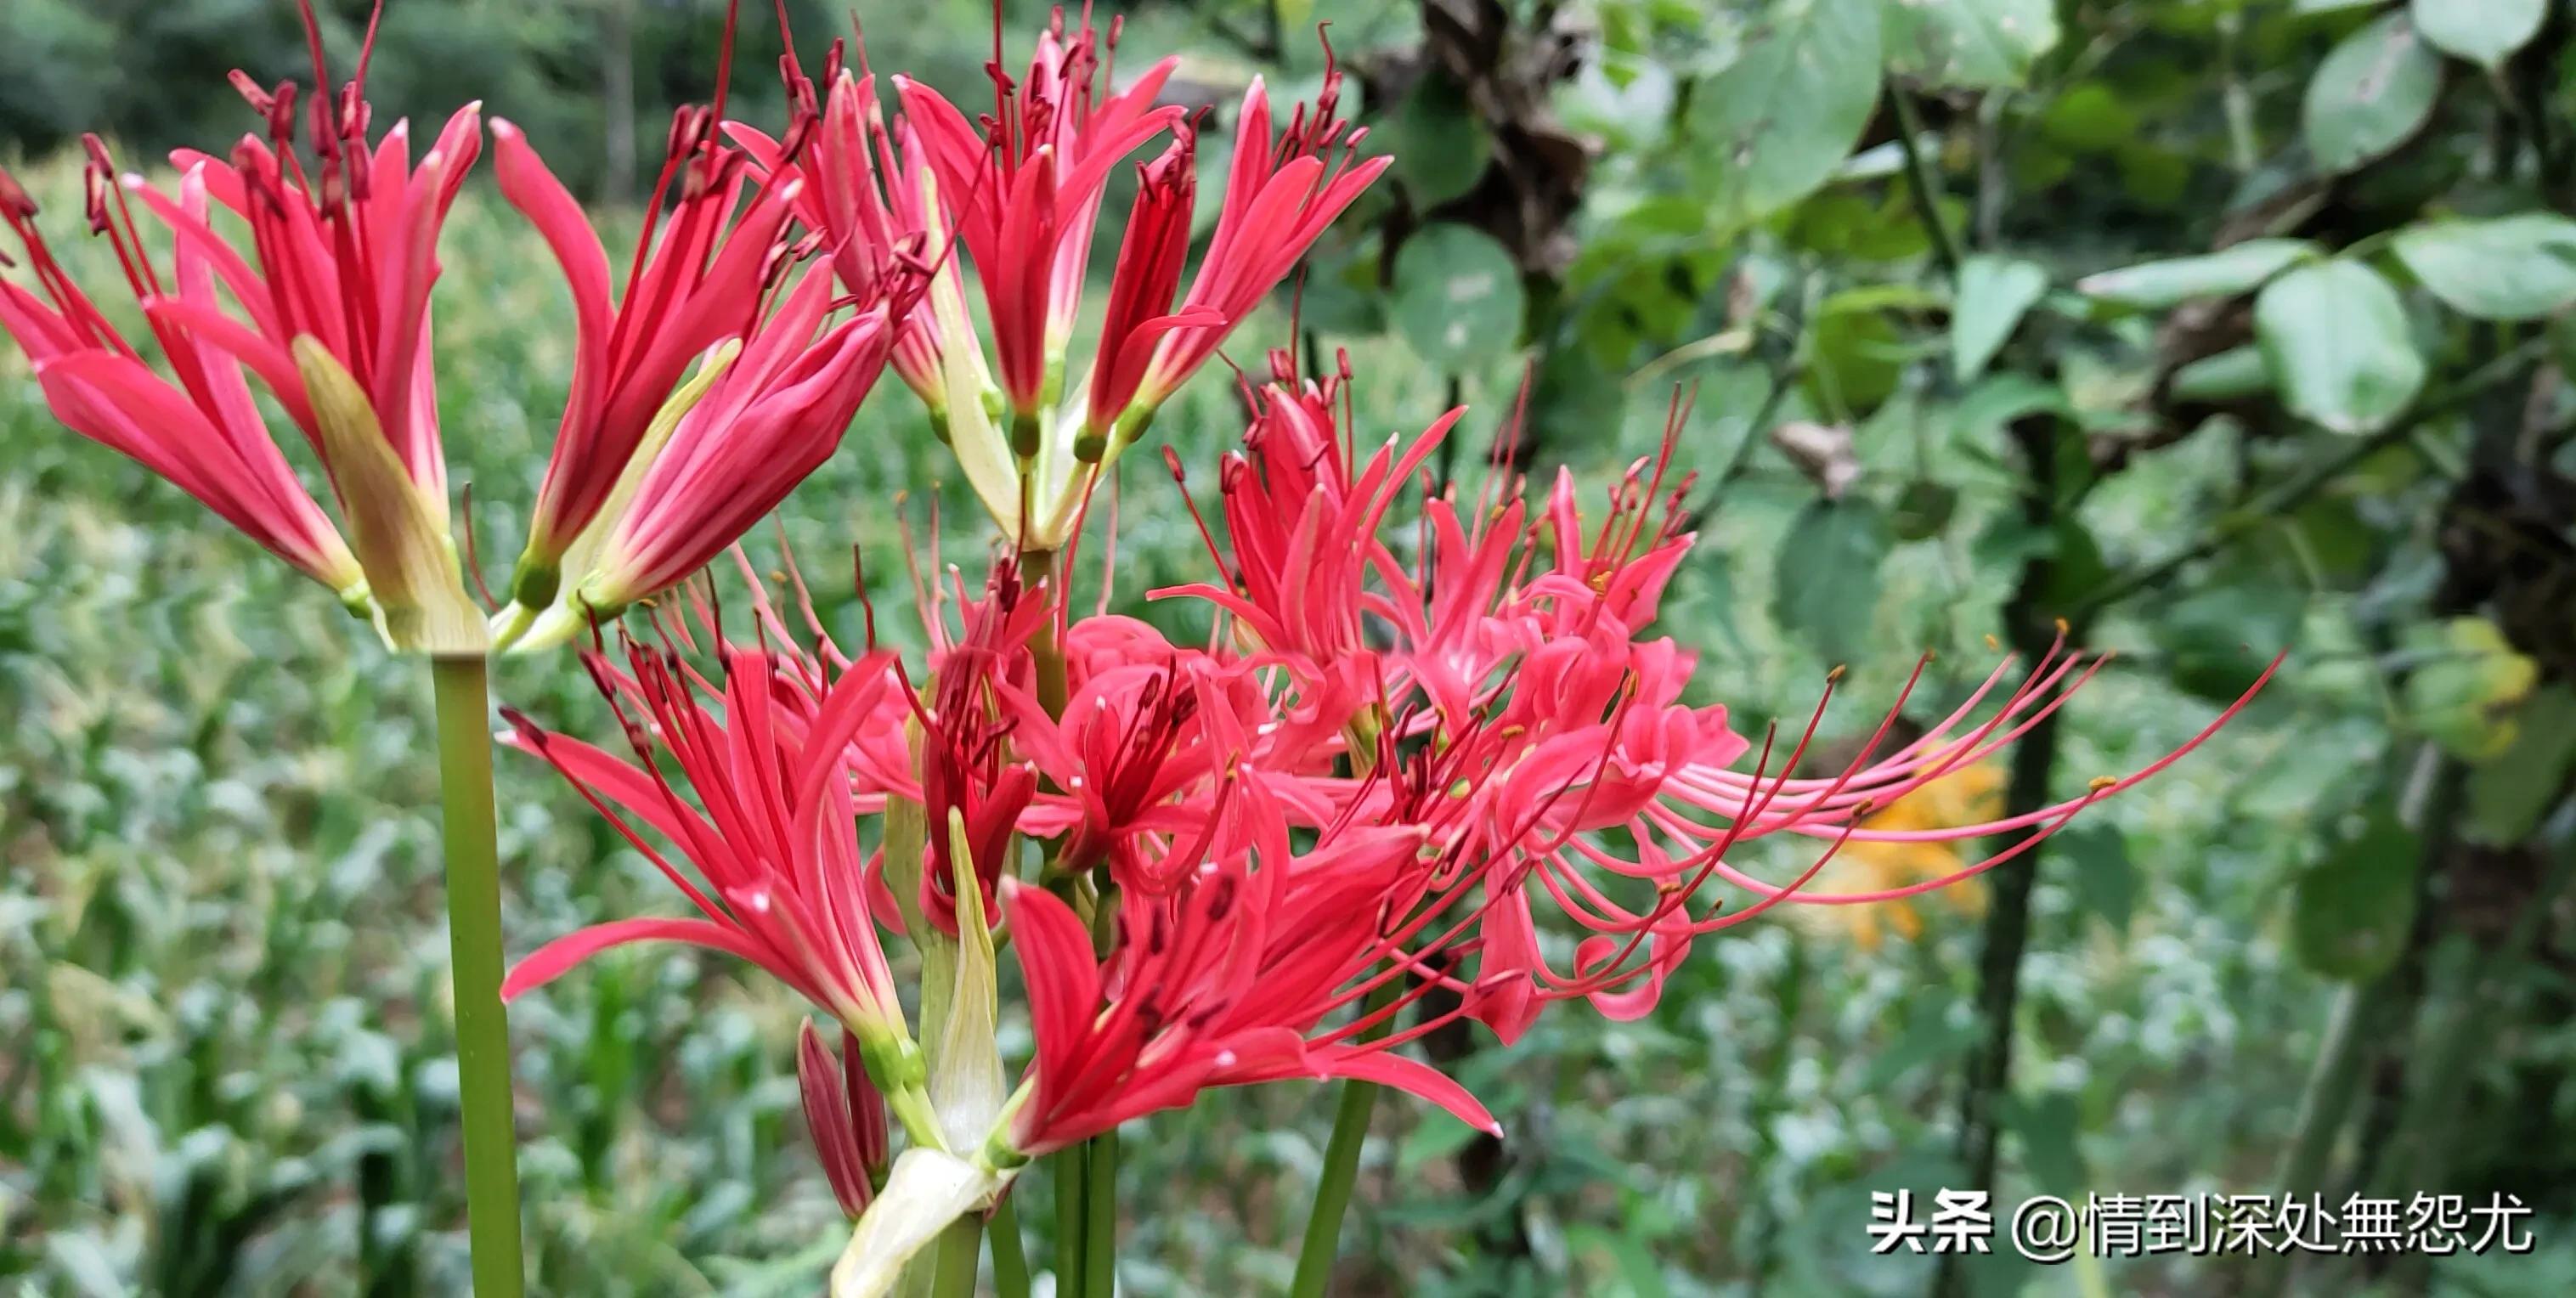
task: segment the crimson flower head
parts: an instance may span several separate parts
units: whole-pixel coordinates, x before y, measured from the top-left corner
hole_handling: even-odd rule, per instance
[[[782,141],[741,126],[727,128],[767,175],[803,181],[798,213],[829,245],[847,287],[860,292],[889,265],[927,257],[935,269],[927,308],[898,341],[896,367],[925,404],[987,510],[1024,551],[1055,552],[1067,542],[1098,467],[1114,459],[1389,163],[1355,156],[1363,134],[1337,115],[1341,73],[1329,60],[1322,94],[1276,126],[1267,89],[1256,80],[1243,102],[1226,189],[1206,256],[1182,289],[1196,208],[1199,131],[1179,107],[1155,104],[1177,61],[1167,58],[1111,90],[1116,31],[1056,12],[1020,78],[1004,72],[996,33],[992,108],[972,115],[930,87],[895,77],[901,119],[881,122],[870,77],[843,70],[836,44],[821,92],[791,56],[785,61],[792,121]],[[1138,190],[1123,230],[1096,351],[1085,368],[1068,364],[1093,236],[1110,173],[1164,133],[1169,143],[1137,166]],[[946,240],[951,229],[981,288],[993,348],[989,367]]]
[[[146,317],[170,372],[163,375],[113,325],[57,262],[36,225],[37,204],[9,174],[0,170],[0,215],[17,235],[41,295],[0,279],[0,325],[28,355],[48,406],[69,428],[133,458],[199,500],[230,524],[299,571],[342,595],[362,616],[369,604],[363,571],[337,530],[298,480],[259,414],[240,358],[189,331]],[[93,228],[115,240],[132,289],[146,302],[185,302],[207,313],[216,312],[215,276],[202,245],[182,241],[168,275],[153,265],[122,210],[125,192],[115,186],[102,147],[93,144],[88,172]],[[208,213],[206,173],[201,165],[182,177],[176,211],[201,223]]]
[[[877,99],[875,77],[843,67],[844,46],[836,40],[827,59],[821,92],[794,55],[792,36],[781,66],[792,114],[787,138],[778,140],[744,123],[726,121],[724,130],[769,181],[792,195],[798,221],[827,239],[828,255],[847,290],[863,299],[881,295],[896,276],[931,268],[929,292],[962,320],[966,306],[955,258],[945,255],[946,232],[920,141],[908,121],[889,128]],[[935,425],[944,429],[947,399],[939,313],[926,309],[906,315],[891,360],[897,373],[933,414]]]
[[[1186,321],[1154,341],[1150,362],[1132,389],[1119,381],[1093,397],[1092,429],[1104,433],[1123,420],[1121,437],[1131,440],[1144,421],[1199,368],[1308,251],[1323,232],[1392,164],[1392,157],[1356,158],[1365,133],[1337,115],[1342,76],[1327,40],[1324,82],[1314,103],[1298,105],[1274,138],[1272,109],[1264,83],[1256,77],[1242,101],[1222,206],[1206,253],[1178,312]]]
[[[925,916],[945,934],[957,934],[960,864],[967,866],[981,893],[981,913],[991,915],[999,879],[1015,860],[1010,848],[1038,783],[1032,767],[1012,755],[1013,718],[1000,706],[1000,692],[1024,687],[1030,664],[1026,646],[1050,608],[1021,586],[1015,561],[1005,558],[995,564],[982,599],[964,608],[965,633],[935,656],[931,706],[915,715],[923,736],[917,794],[929,829],[920,885]]]
[[[631,497],[617,501],[621,511],[601,521],[605,536],[579,580],[574,601],[585,616],[605,616],[676,583],[720,554],[833,454],[884,367],[902,320],[918,290],[910,280],[893,285],[893,296],[862,304],[856,315],[826,324],[833,302],[831,269],[820,263],[806,270],[778,308],[760,320],[736,354],[718,353],[701,395],[691,394],[664,441],[630,467]]]
[[[1150,1112],[1187,1105],[1205,1088],[1298,1078],[1348,1077],[1390,1085],[1429,1099],[1481,1130],[1499,1131],[1490,1114],[1453,1080],[1395,1051],[1413,1032],[1367,1039],[1367,1031],[1394,1017],[1396,1006],[1364,1012],[1333,1028],[1321,1027],[1326,1018],[1394,975],[1368,972],[1397,949],[1395,922],[1420,900],[1419,833],[1400,828],[1348,830],[1305,854],[1292,852],[1285,819],[1254,784],[1232,802],[1243,825],[1223,835],[1210,861],[1177,863],[1169,889],[1127,892],[1118,915],[1119,936],[1106,961],[1095,955],[1091,935],[1070,906],[1042,889],[1006,879],[1002,897],[1028,984],[1035,1049],[1008,1137],[1010,1148],[1029,1156],[1053,1151]]]
[[[188,150],[173,155],[183,177],[176,198],[115,170],[104,146],[88,138],[87,211],[92,230],[109,238],[169,374],[156,371],[64,271],[35,229],[36,206],[16,182],[0,177],[0,212],[24,245],[40,294],[0,284],[0,325],[30,354],[49,404],[70,427],[159,471],[279,557],[338,592],[400,648],[467,651],[481,647],[481,619],[465,596],[447,523],[446,485],[429,351],[429,311],[439,230],[480,148],[479,105],[459,110],[415,166],[403,122],[374,139],[363,87],[374,26],[347,83],[332,80],[309,1],[302,1],[316,88],[304,102],[291,81],[265,90],[237,71],[232,82],[263,120],[264,132],[244,136],[225,160]],[[254,374],[316,450],[352,539],[344,544],[283,463],[244,376]],[[171,229],[176,254],[166,274],[150,257],[132,213],[138,202]],[[248,255],[212,226],[210,200],[243,219],[251,238]]]
[[[1069,29],[1060,9],[1039,39],[1025,78],[1011,80],[996,57],[987,69],[996,90],[992,113],[976,124],[934,89],[902,76],[894,81],[901,103],[926,152],[940,195],[982,280],[1002,390],[1015,418],[1034,437],[1039,409],[1052,401],[1061,382],[1060,358],[1081,302],[1089,248],[1103,192],[1112,169],[1138,146],[1181,120],[1182,110],[1153,104],[1178,59],[1162,59],[1121,92],[1099,93],[1114,48],[1117,25],[1101,34],[1086,15]],[[1035,454],[1034,441],[1024,441],[1020,454]]]
[[[715,108],[683,107],[675,117],[663,166],[618,299],[610,297],[610,267],[602,245],[580,208],[512,123],[494,121],[501,193],[535,225],[563,269],[573,299],[577,333],[571,386],[513,587],[516,601],[535,611],[555,600],[565,554],[602,510],[689,366],[718,341],[748,334],[758,325],[779,235],[792,210],[795,182],[759,186],[742,216],[747,158],[714,138],[721,103]]]

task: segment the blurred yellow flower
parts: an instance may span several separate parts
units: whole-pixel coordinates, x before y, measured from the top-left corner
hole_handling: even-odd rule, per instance
[[[1847,843],[1810,888],[1816,892],[1868,892],[1900,888],[1951,874],[1968,864],[1957,842],[1855,841]],[[1929,830],[1996,819],[2001,814],[2005,773],[1998,763],[1983,763],[1963,768],[1924,785],[1862,821],[1862,829],[1894,831]],[[1862,904],[1799,907],[1799,913],[1814,926],[1842,933],[1864,950],[1875,951],[1890,930],[1909,941],[1919,938],[1924,924],[1924,906],[1937,906],[1962,917],[1982,914],[1985,902],[1982,879],[1970,879],[1911,898]]]

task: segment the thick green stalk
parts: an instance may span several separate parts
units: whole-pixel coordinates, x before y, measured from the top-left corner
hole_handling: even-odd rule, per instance
[[[1335,1119],[1310,1215],[1305,1229],[1290,1292],[1293,1298],[1322,1298],[1326,1291],[1337,1255],[1340,1226],[1354,1189],[1361,1152],[1380,1087],[1374,1083],[1345,1079],[1337,1104]]]
[[[520,1298],[525,1286],[507,1016],[500,997],[503,957],[487,667],[483,656],[432,657],[444,827],[444,845],[472,1274],[476,1298]]]
[[[971,1298],[975,1295],[980,1264],[982,1217],[977,1213],[969,1212],[960,1216],[942,1231],[934,1245],[935,1275],[931,1292],[934,1298]]]
[[[1342,1082],[1333,1125],[1309,1218],[1304,1232],[1290,1292],[1293,1298],[1320,1298],[1326,1291],[1337,1255],[1341,1223],[1353,1193],[1361,1155],[1380,1086],[1374,1083],[1346,1079]],[[1381,1012],[1396,996],[1397,979],[1390,978],[1371,991],[1363,1003],[1362,1016]],[[1392,1022],[1392,1017],[1358,1034],[1361,1041],[1373,1040],[1385,1034]]]
[[[1031,1280],[1016,1212],[1016,1193],[1005,1193],[997,1204],[987,1228],[996,1278],[996,1288],[1001,1298],[1027,1298],[1031,1290]]]
[[[1086,1145],[1074,1143],[1046,1157],[1054,1198],[1054,1271],[1057,1293],[1068,1298],[1080,1298],[1085,1274],[1083,1252],[1086,1223],[1084,1196],[1086,1177]]]
[[[1086,1142],[1086,1187],[1084,1197],[1083,1293],[1089,1298],[1112,1298],[1115,1292],[1117,1205],[1116,1177],[1119,1160],[1119,1135],[1114,1127]]]

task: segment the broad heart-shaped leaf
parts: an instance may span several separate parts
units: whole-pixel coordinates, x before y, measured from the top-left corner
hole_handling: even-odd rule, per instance
[[[2150,262],[2091,275],[2079,281],[2076,288],[2089,296],[2127,306],[2152,310],[2172,307],[2192,298],[2233,295],[2253,290],[2314,251],[2312,244],[2297,239],[2267,238],[2244,241],[2212,253]]]
[[[1461,92],[1446,74],[1435,70],[1419,79],[1413,89],[1372,129],[1367,142],[1372,152],[1389,154],[1395,159],[1392,169],[1417,211],[1433,207],[1466,193],[1482,173],[1491,153],[1491,138]]]
[[[2576,301],[2576,221],[2550,213],[2534,212],[2494,219],[2451,221],[2412,226],[2395,235],[2394,248],[2401,261],[2433,294],[2460,313],[2490,320],[2529,320],[2553,315]]]
[[[2134,914],[2138,889],[2137,870],[2129,855],[2125,838],[2115,827],[2079,822],[2053,836],[2048,849],[2054,858],[2064,860],[2079,910],[2100,920],[2116,936],[2126,934]]]
[[[1775,567],[1774,613],[1780,624],[1810,645],[1823,658],[1836,665],[1860,660],[1867,650],[1881,590],[1881,568],[1893,545],[1889,524],[1877,506],[1864,498],[1849,498],[1839,501],[1818,501],[1808,506],[1782,540]]]
[[[2268,284],[2255,301],[2256,336],[2277,387],[2291,412],[2336,433],[2361,434],[2380,429],[2406,411],[2424,382],[2426,367],[2410,336],[2403,306],[2395,290],[2377,273],[2359,262],[2338,260],[2297,268]]]
[[[1936,86],[1967,88],[2017,87],[2023,84],[2034,61],[2056,45],[2060,37],[2055,0],[1893,0],[1886,13],[1886,56],[1889,69]]]
[[[2418,837],[2397,821],[2390,797],[2377,798],[2367,825],[2301,872],[2293,891],[2292,942],[2301,962],[2319,975],[2350,981],[2364,981],[2386,971],[2402,951],[2415,908],[2415,880],[2420,849]]]
[[[2047,273],[2034,262],[1979,253],[1962,261],[1949,328],[1954,372],[1962,383],[1975,380],[2007,340],[2026,312],[2046,292]]]
[[[1397,255],[1391,304],[1392,322],[1422,358],[1441,370],[1455,372],[1483,364],[1510,351],[1519,341],[1523,312],[1523,288],[1516,265],[1501,245],[1483,233],[1460,225],[1444,223],[1427,227],[1406,241]]]
[[[2442,51],[2492,70],[2535,37],[2546,18],[2550,0],[2412,0],[2411,17],[2425,40]]]
[[[2349,171],[2393,150],[2415,134],[2431,115],[2443,77],[2441,62],[2404,13],[2392,12],[2355,31],[2328,54],[2309,83],[2303,105],[2303,132],[2318,169],[2330,173]]]
[[[1694,88],[1687,125],[1695,152],[1707,160],[1706,177],[1716,193],[1715,224],[1731,229],[1788,206],[1824,184],[1852,151],[1878,99],[1881,74],[1881,12],[1886,0],[1773,0],[1746,30],[1737,58]]]

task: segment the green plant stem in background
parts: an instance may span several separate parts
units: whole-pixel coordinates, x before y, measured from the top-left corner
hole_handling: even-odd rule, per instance
[[[976,1292],[980,1262],[982,1219],[978,1214],[970,1212],[960,1216],[941,1232],[934,1246],[933,1298],[973,1298]]]
[[[513,1087],[506,1011],[500,997],[503,960],[487,663],[480,655],[432,658],[444,830],[443,834],[472,1273],[476,1298],[519,1298],[524,1289]]]
[[[992,1253],[997,1291],[1001,1298],[1028,1298],[1031,1288],[1031,1280],[1016,1213],[1016,1193],[1006,1193],[995,1207],[987,1229]]]
[[[1886,87],[1886,95],[1894,108],[1897,124],[1896,140],[1903,160],[1909,197],[1932,244],[1933,251],[1944,272],[1955,281],[1962,263],[1961,249],[1938,209],[1938,187],[1919,145],[1925,129],[1912,96],[1891,78]]]
[[[1334,1122],[1300,1249],[1290,1292],[1293,1298],[1320,1298],[1325,1293],[1337,1254],[1341,1222],[1352,1196],[1361,1155],[1380,1086],[1374,1083],[1346,1079],[1341,1085]],[[1364,1017],[1381,1011],[1395,998],[1397,982],[1392,977],[1369,993],[1361,1010]],[[1392,1022],[1392,1017],[1360,1032],[1358,1040],[1367,1041],[1383,1036]]]

